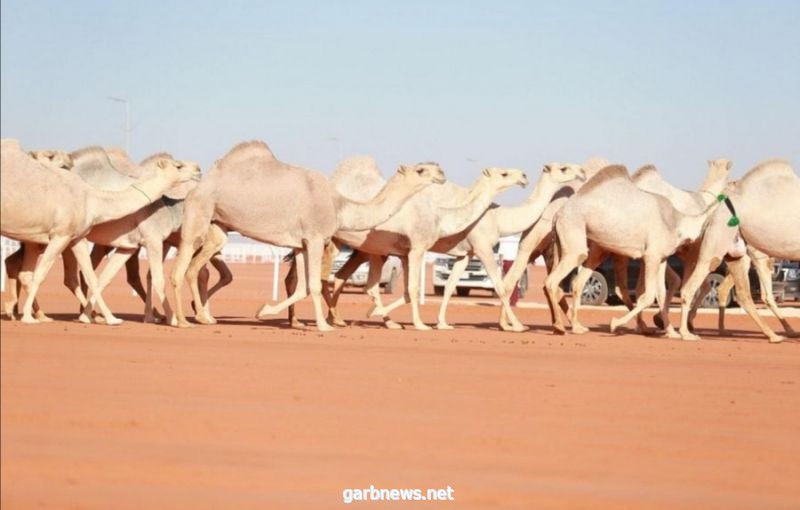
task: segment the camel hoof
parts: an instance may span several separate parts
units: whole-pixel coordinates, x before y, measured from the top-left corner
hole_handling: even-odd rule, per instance
[[[429,326],[423,323],[418,323],[414,325],[415,329],[419,331],[429,331],[433,329]]]
[[[47,323],[54,322],[54,319],[50,318],[50,317],[43,314],[39,315],[37,315],[36,318],[40,323]]]
[[[85,313],[81,313],[78,318],[78,321],[85,324],[91,324],[92,322],[89,318]]]
[[[385,327],[389,329],[397,330],[401,330],[405,328],[404,327],[398,323],[390,319],[386,319],[384,322]]]
[[[277,310],[273,306],[267,305],[263,305],[256,315],[256,319],[264,319],[264,317],[276,314]]]
[[[330,332],[335,331],[335,328],[326,322],[322,322],[317,324],[317,328],[319,332]]]
[[[681,336],[682,340],[687,341],[699,341],[700,339],[701,338],[697,335],[693,333],[689,332],[682,332],[680,336]]]
[[[673,328],[671,327],[666,330],[665,334],[667,338],[674,339],[681,339],[681,335]]]
[[[196,321],[202,324],[207,325],[212,325],[217,324],[216,320],[213,316],[197,315],[195,318]]]
[[[119,325],[123,323],[124,321],[112,315],[110,317],[106,318],[105,319],[105,324],[110,326]]]
[[[612,318],[610,322],[610,331],[611,333],[615,333],[618,328],[622,325],[622,323],[619,319],[615,318]]]
[[[20,320],[20,322],[27,324],[39,324],[39,322],[33,317],[29,315],[27,316],[23,315]]]
[[[553,327],[553,331],[554,335],[566,335],[566,331],[564,327],[560,325],[556,326],[555,324]]]
[[[589,330],[588,328],[579,323],[573,323],[572,328],[572,333],[575,334],[584,334],[590,331]]]
[[[385,309],[382,307],[374,306],[374,305],[368,310],[367,315],[368,318],[378,316],[382,316],[386,315]]]
[[[340,318],[329,314],[327,319],[330,324],[337,327],[346,327],[347,323],[343,320]]]
[[[664,329],[665,325],[660,315],[658,315],[658,314],[654,316],[653,321],[655,325],[658,329]]]
[[[780,343],[786,338],[779,336],[773,336],[775,337],[770,337],[769,340],[770,343]]]
[[[441,322],[437,324],[436,329],[441,330],[451,330],[455,329],[450,325],[446,323]]]
[[[190,328],[195,327],[187,321],[185,320],[177,320],[174,325],[175,327],[182,328]]]

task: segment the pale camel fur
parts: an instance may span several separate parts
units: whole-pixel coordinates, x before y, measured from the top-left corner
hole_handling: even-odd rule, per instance
[[[610,328],[612,332],[629,321],[657,298],[661,306],[661,314],[670,336],[678,335],[668,323],[665,282],[666,258],[681,246],[696,239],[701,235],[705,221],[718,203],[714,202],[700,215],[686,215],[675,209],[667,198],[641,190],[632,182],[624,166],[614,165],[603,169],[589,181],[568,201],[557,215],[556,230],[560,261],[545,280],[545,288],[551,309],[555,317],[554,328],[557,333],[565,333],[564,318],[558,303],[560,296],[559,284],[572,270],[579,266],[579,271],[573,282],[573,302],[571,322],[573,332],[582,333],[588,330],[578,320],[580,291],[594,268],[609,253],[621,254],[631,258],[642,258],[645,275],[645,289],[638,299],[635,307],[620,319],[612,319]],[[625,197],[610,204],[607,197]]]
[[[496,195],[514,185],[527,186],[527,176],[518,169],[487,168],[471,188],[466,188],[450,183],[443,186],[429,188],[420,193],[407,203],[395,217],[367,232],[337,232],[336,239],[349,245],[356,249],[349,260],[336,274],[332,306],[334,310],[345,281],[360,264],[369,259],[370,268],[366,290],[374,302],[367,316],[380,315],[389,329],[401,327],[389,318],[389,312],[405,303],[411,303],[413,323],[418,330],[432,329],[421,321],[419,310],[419,279],[425,252],[433,250],[443,252],[452,248],[463,238],[456,238],[453,244],[439,244],[440,240],[456,235],[472,226],[487,211]],[[378,283],[383,262],[388,255],[399,255],[403,263],[403,274],[405,285],[404,296],[385,307],[381,302]]]
[[[2,201],[2,217],[0,233],[18,241],[46,246],[35,266],[29,283],[23,282],[28,294],[23,308],[22,322],[37,323],[32,314],[32,306],[38,289],[58,255],[67,247],[71,249],[108,324],[121,323],[107,307],[100,294],[96,276],[92,268],[87,243],[84,237],[94,225],[126,216],[156,200],[178,182],[186,182],[198,177],[199,169],[195,166],[186,165],[167,159],[160,159],[152,164],[147,177],[120,191],[112,192],[97,190],[88,185],[76,174],[51,167],[36,160],[22,150],[8,150],[4,147],[2,153]]]
[[[749,255],[739,258],[730,256],[732,250],[742,238],[756,258],[771,257],[793,260],[800,260],[800,236],[788,234],[794,232],[800,222],[800,208],[795,204],[800,193],[800,179],[786,160],[770,160],[760,164],[751,170],[739,181],[730,185],[725,191],[734,207],[740,223],[737,229],[728,225],[732,213],[725,207],[720,207],[712,216],[700,247],[696,265],[681,289],[681,337],[694,340],[700,338],[688,329],[689,314],[698,289],[710,271],[714,271],[724,258],[736,284],[737,299],[772,342],[781,342],[783,338],[772,331],[757,313],[751,297],[747,276],[750,260]],[[770,305],[776,315],[783,319],[777,308]],[[787,327],[787,334],[794,335],[792,328]],[[767,289],[763,294],[770,294],[771,281]],[[789,324],[782,320],[784,327]]]
[[[573,194],[586,182],[590,181],[594,175],[609,164],[607,159],[599,157],[594,157],[589,159],[581,165],[586,174],[586,181],[574,180],[561,188],[553,197],[541,215],[538,221],[521,233],[517,255],[511,267],[504,277],[503,283],[506,289],[513,289],[518,283],[529,264],[534,262],[538,257],[543,256],[548,272],[552,269],[553,260],[551,255],[554,236],[556,214]],[[508,331],[515,331],[507,318],[505,308],[501,308],[499,324],[501,329]],[[563,306],[566,312],[566,301],[559,299]]]
[[[409,198],[430,184],[444,182],[444,175],[437,164],[401,166],[397,173],[374,199],[368,202],[355,202],[340,195],[323,174],[288,165],[276,159],[265,143],[256,141],[240,144],[214,165],[187,199],[181,233],[181,242],[172,278],[176,294],[176,314],[178,325],[184,327],[188,325],[182,310],[179,293],[188,272],[194,281],[197,268],[202,267],[218,250],[219,242],[205,244],[212,221],[221,231],[233,229],[256,240],[295,249],[298,266],[298,285],[294,294],[277,306],[263,305],[257,314],[258,318],[277,312],[310,294],[314,305],[318,330],[332,330],[322,313],[320,274],[322,256],[325,245],[338,229],[367,229],[392,217]],[[202,303],[195,280],[191,287],[196,303]]]

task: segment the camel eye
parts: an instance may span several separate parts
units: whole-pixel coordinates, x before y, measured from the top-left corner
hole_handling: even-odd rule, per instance
[[[424,171],[423,169],[417,169],[417,173],[421,175]]]
[[[501,175],[503,176],[501,177],[507,177],[508,175],[508,173],[507,172],[503,172]]]
[[[567,167],[562,167],[561,170],[562,173],[566,171],[567,169]]]

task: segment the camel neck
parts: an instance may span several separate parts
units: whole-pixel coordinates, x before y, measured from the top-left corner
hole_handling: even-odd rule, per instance
[[[134,183],[120,191],[105,191],[97,190],[87,186],[89,190],[88,201],[92,214],[91,223],[96,224],[124,217],[150,204],[161,197],[165,191],[173,185],[175,180],[168,177],[163,172],[157,172],[152,178]]]
[[[418,189],[404,186],[399,175],[394,175],[373,199],[365,202],[354,201],[342,195],[334,190],[337,214],[338,228],[342,230],[368,230],[388,220],[397,213],[406,201],[418,191]]]
[[[440,237],[447,237],[459,233],[477,221],[486,211],[491,205],[494,198],[501,190],[488,186],[484,179],[480,179],[470,190],[465,203],[454,207],[439,207],[440,227]]]
[[[562,184],[554,183],[543,174],[537,182],[533,191],[529,197],[523,204],[513,207],[500,207],[496,210],[497,222],[501,237],[520,233],[526,230],[539,220],[554,196],[562,186]]]

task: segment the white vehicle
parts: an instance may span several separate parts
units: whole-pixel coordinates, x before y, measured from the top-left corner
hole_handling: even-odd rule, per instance
[[[468,296],[472,289],[484,289],[494,292],[494,285],[480,260],[476,258],[471,258],[456,287],[457,296]],[[443,295],[446,283],[452,271],[455,259],[449,256],[441,256],[434,261],[433,283],[435,295]],[[518,247],[518,238],[503,239],[493,247],[498,271],[503,275],[503,261],[513,261]],[[520,298],[524,297],[527,290],[528,281],[527,268],[519,280]]]
[[[399,259],[391,255],[383,266],[380,280],[380,284],[385,293],[393,293],[398,287],[401,280],[402,272],[402,265]],[[329,278],[329,282],[333,282],[336,273],[347,261],[353,252],[352,248],[348,246],[343,246],[341,250],[334,260]],[[361,265],[350,277],[346,283],[350,285],[364,287],[367,282],[369,270],[369,262]]]

